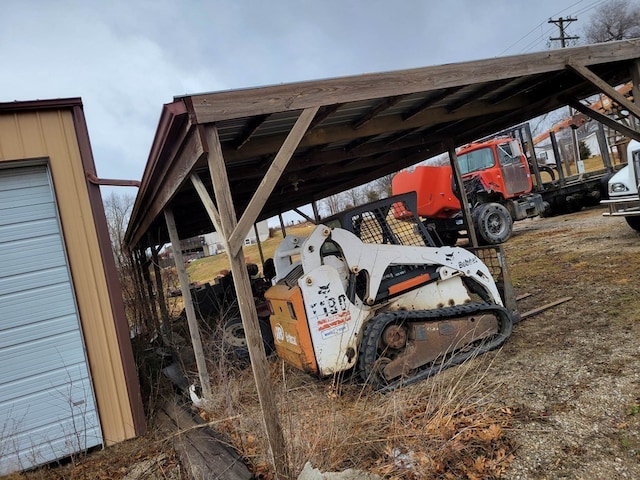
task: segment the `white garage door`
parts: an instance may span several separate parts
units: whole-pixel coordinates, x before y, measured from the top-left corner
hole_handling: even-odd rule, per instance
[[[23,469],[55,460],[102,443],[101,435],[75,300],[47,166],[30,166],[0,170],[0,474]]]

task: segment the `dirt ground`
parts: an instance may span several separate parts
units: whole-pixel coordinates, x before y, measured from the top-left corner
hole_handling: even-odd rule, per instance
[[[557,217],[526,220],[516,223],[514,236],[504,245],[511,274],[517,295],[530,294],[518,302],[520,312],[525,312],[560,298],[570,296],[572,300],[526,319],[515,326],[511,337],[500,351],[483,356],[491,362],[483,380],[491,386],[488,400],[509,410],[511,419],[505,433],[508,445],[513,445],[513,460],[499,478],[510,480],[573,479],[640,479],[640,304],[640,234],[629,228],[624,220],[603,218],[599,207],[580,212]],[[83,470],[66,468],[35,472],[25,477],[30,479],[89,478],[123,478],[136,462],[150,459],[153,465],[140,478],[185,478],[184,471],[176,461],[164,438],[151,437],[132,441],[124,456],[121,447],[108,448],[83,464]],[[456,368],[437,376],[454,376]]]
[[[516,223],[514,237],[504,245],[517,294],[533,294],[519,302],[519,310],[523,312],[562,297],[573,296],[572,300],[516,324],[512,335],[499,355],[500,367],[491,371],[502,383],[495,398],[518,411],[515,427],[510,433],[517,446],[514,460],[503,479],[606,479],[640,478],[640,301],[640,234],[629,228],[623,219],[602,218],[600,208],[557,217],[532,219]]]

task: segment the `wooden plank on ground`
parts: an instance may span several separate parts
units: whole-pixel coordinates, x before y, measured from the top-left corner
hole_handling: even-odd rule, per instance
[[[191,414],[173,402],[167,402],[158,413],[158,421],[169,433],[182,464],[189,473],[191,479],[248,480],[254,477],[236,453],[219,439],[217,434],[203,422],[198,420]]]
[[[573,297],[564,297],[549,303],[526,312],[521,315],[521,320],[533,316],[546,310],[573,299]]]

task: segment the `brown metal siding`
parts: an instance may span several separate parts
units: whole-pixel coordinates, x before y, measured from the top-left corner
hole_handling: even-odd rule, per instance
[[[105,251],[101,250],[99,233],[104,234],[104,227],[97,229],[94,214],[97,206],[91,203],[79,144],[84,142],[85,156],[89,138],[82,139],[87,130],[77,132],[72,109],[52,110],[47,109],[0,113],[0,162],[10,162],[27,159],[49,159],[50,166],[78,305],[104,438],[107,445],[133,437],[144,430],[139,390],[134,368],[125,317],[118,310],[118,302],[112,303],[110,294],[119,295],[107,273],[114,274],[103,264]],[[76,112],[76,122],[84,128],[84,118]],[[105,219],[101,208],[102,216],[97,221]]]

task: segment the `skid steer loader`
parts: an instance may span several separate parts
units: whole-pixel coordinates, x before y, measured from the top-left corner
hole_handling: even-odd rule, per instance
[[[346,371],[356,372],[376,389],[391,389],[420,380],[478,354],[501,346],[511,333],[513,323],[512,314],[504,306],[498,289],[489,269],[477,256],[462,248],[444,246],[436,248],[425,226],[416,217],[412,223],[408,212],[415,212],[415,194],[405,194],[378,201],[325,220],[308,237],[286,236],[276,250],[274,258],[276,275],[265,295],[271,311],[270,321],[278,356],[296,368],[323,377]],[[403,209],[403,215],[398,215],[396,209]]]

